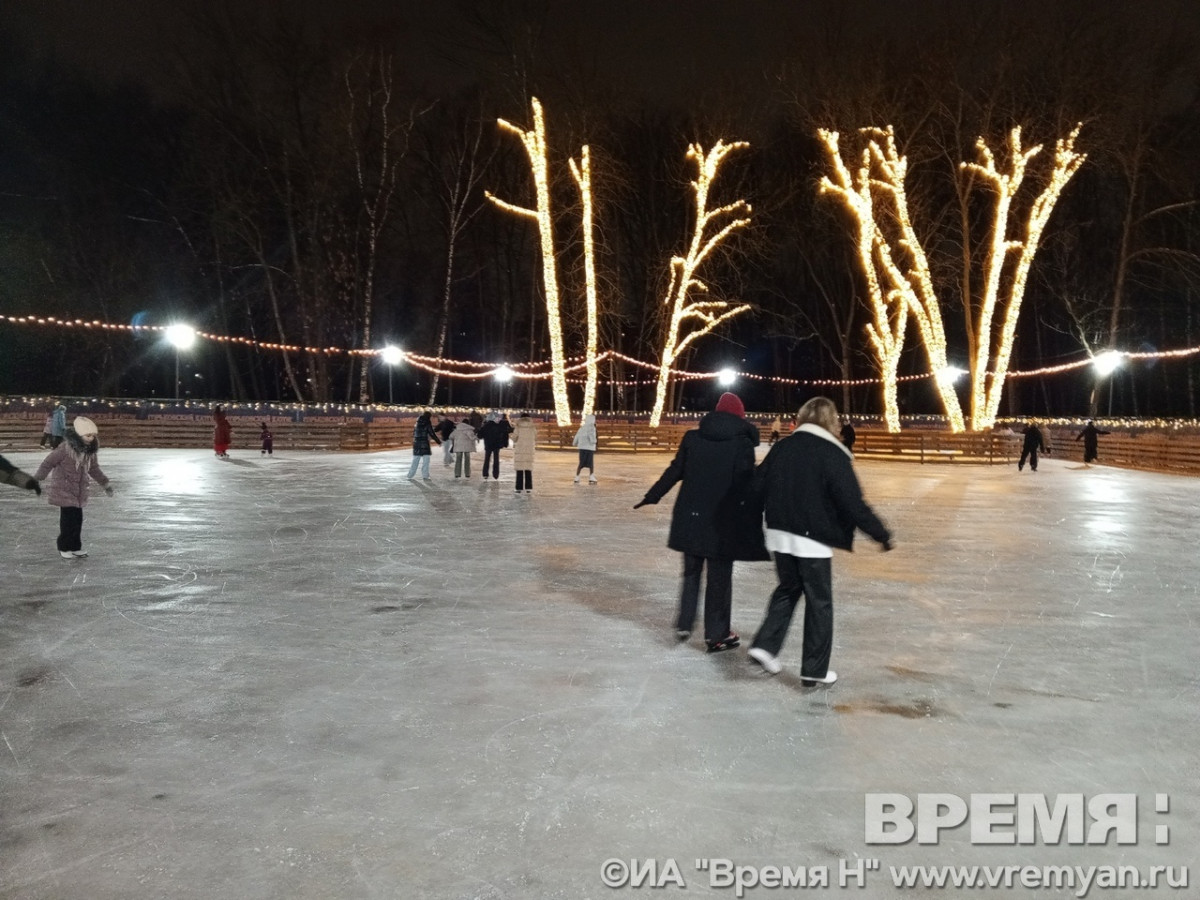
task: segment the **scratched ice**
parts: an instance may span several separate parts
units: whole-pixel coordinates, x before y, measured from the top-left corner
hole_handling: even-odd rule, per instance
[[[695,862],[726,858],[742,865],[838,866],[839,860],[881,859],[856,897],[891,897],[887,865],[968,862],[999,864],[1194,864],[1200,840],[1196,767],[1200,480],[1046,460],[1038,474],[981,466],[860,462],[865,492],[897,534],[897,550],[883,555],[867,539],[835,560],[837,686],[810,690],[799,683],[800,623],[782,654],[783,674],[767,679],[738,651],[706,656],[698,638],[677,645],[671,627],[680,559],[664,547],[672,497],[656,508],[630,509],[668,461],[663,455],[600,455],[597,485],[575,485],[572,454],[539,453],[534,494],[515,494],[509,458],[499,481],[454,479],[435,456],[432,482],[407,482],[408,453],[249,455],[219,462],[208,451],[101,451],[117,494],[95,496],[84,517],[85,561],[62,561],[53,548],[58,516],[42,501],[6,486],[0,493],[0,898],[596,898],[617,895],[600,881],[604,860],[676,860],[691,896],[727,896]],[[1136,846],[972,846],[963,829],[944,833],[938,846],[864,844],[865,792],[1136,792],[1143,826]],[[748,645],[774,583],[770,564],[736,566],[734,624]],[[6,451],[17,464],[32,469],[41,454]],[[1154,794],[1171,795],[1170,813],[1155,814]],[[1170,844],[1155,844],[1155,825],[1169,825]]]

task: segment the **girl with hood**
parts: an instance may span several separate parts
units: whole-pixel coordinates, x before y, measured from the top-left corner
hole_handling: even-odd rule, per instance
[[[217,456],[221,458],[228,458],[227,451],[231,444],[231,426],[221,407],[217,406],[213,411],[214,429],[214,449]]]
[[[586,467],[589,471],[589,483],[598,483],[594,470],[594,457],[597,446],[597,433],[594,415],[588,415],[583,418],[582,424],[574,436],[573,445],[579,449],[579,461],[574,480],[576,484],[580,483],[582,470]]]
[[[112,496],[113,491],[108,478],[99,467],[97,459],[98,443],[98,429],[94,422],[84,417],[76,417],[72,425],[65,430],[63,442],[49,453],[32,477],[39,483],[49,477],[48,503],[60,507],[60,530],[57,540],[57,548],[63,558],[67,559],[88,557],[88,553],[82,549],[81,535],[83,511],[88,499],[89,478],[102,485],[107,495]]]
[[[477,438],[476,428],[471,424],[468,418],[464,418],[455,428],[451,436],[452,447],[455,457],[455,478],[463,477],[470,478],[471,454],[475,451]]]
[[[751,492],[755,462],[755,448],[760,442],[758,429],[744,418],[744,407],[740,398],[729,392],[722,394],[714,411],[702,417],[698,428],[685,433],[673,462],[634,508],[658,503],[676,483],[683,482],[673,510],[667,546],[683,554],[683,570],[676,630],[678,640],[685,641],[690,637],[696,617],[702,573],[707,569],[704,606],[705,642],[709,653],[734,649],[741,640],[731,629],[732,572],[734,560],[769,560],[763,541],[761,508]]]

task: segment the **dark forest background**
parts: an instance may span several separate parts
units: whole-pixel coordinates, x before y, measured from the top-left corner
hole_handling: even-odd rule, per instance
[[[622,89],[590,68],[585,47],[551,41],[542,27],[545,4],[507,0],[459,4],[452,25],[428,40],[454,81],[433,82],[414,60],[404,23],[379,17],[363,29],[205,3],[188,16],[185,39],[161,50],[161,66],[146,82],[113,84],[29,49],[16,31],[0,32],[0,316],[40,315],[158,326],[181,320],[207,332],[313,347],[383,347],[482,363],[548,358],[536,226],[486,203],[484,190],[516,203],[533,203],[529,166],[519,141],[497,128],[497,117],[529,127],[531,96],[546,105],[569,353],[580,353],[584,334],[578,199],[566,162],[590,144],[596,195],[603,338],[600,346],[651,362],[659,357],[667,264],[691,234],[688,142],[748,141],[751,147],[731,156],[717,183],[717,202],[749,201],[754,219],[704,274],[719,296],[753,303],[754,312],[698,344],[683,365],[801,379],[868,379],[875,374],[864,336],[863,288],[845,212],[816,189],[825,168],[815,131],[892,124],[910,160],[910,201],[937,279],[954,360],[966,363],[962,297],[980,286],[962,275],[964,255],[981,249],[992,197],[964,191],[958,168],[981,135],[998,149],[1012,124],[1049,148],[1078,121],[1086,164],[1061,198],[1031,276],[1012,368],[1026,370],[1076,360],[1104,348],[1155,352],[1200,344],[1200,55],[1192,23],[1147,14],[1134,3],[1109,13],[1091,4],[1050,4],[1035,17],[1011,4],[952,4],[931,26],[904,34],[849,17],[822,20],[796,39],[793,55],[688,94],[656,97]],[[174,352],[157,337],[0,323],[0,393],[166,397],[174,393]],[[389,372],[376,358],[260,351],[206,341],[180,359],[185,396],[250,401],[356,402],[388,400]],[[1100,395],[1101,414],[1196,417],[1196,361],[1189,358],[1127,364]],[[507,389],[400,367],[391,375],[397,403],[551,405],[543,381]],[[1011,380],[1001,415],[1070,415],[1088,412],[1091,370]],[[764,381],[738,385],[750,409],[790,410],[813,393],[827,393],[853,413],[878,411],[878,387],[794,387]],[[601,385],[599,409],[646,409],[652,401],[649,373],[643,386]],[[902,413],[939,413],[934,392],[920,381],[901,390]],[[686,384],[673,398],[675,408],[706,407],[720,390],[706,381]],[[901,374],[923,373],[926,359],[914,340]],[[602,374],[622,383],[638,376],[636,368],[617,363]]]

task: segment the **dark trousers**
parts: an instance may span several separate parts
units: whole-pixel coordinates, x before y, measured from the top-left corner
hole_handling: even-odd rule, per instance
[[[487,448],[485,445],[483,468],[483,478],[489,478],[489,460],[491,463],[491,478],[499,479],[499,458],[500,448]]]
[[[594,457],[595,451],[591,450],[579,449],[579,460],[576,475],[580,474],[584,468],[588,469],[590,474],[594,475]]]
[[[780,653],[799,599],[802,594],[805,599],[801,677],[822,678],[827,674],[832,649],[833,621],[831,559],[798,557],[776,552],[774,557],[779,583],[769,600],[765,618],[752,644],[776,656]]]
[[[677,630],[691,631],[696,618],[702,572],[707,565],[707,577],[704,602],[705,638],[707,642],[712,643],[724,640],[730,633],[733,560],[709,558],[685,553],[683,557],[683,569],[678,618],[676,625]]]
[[[82,549],[81,534],[83,515],[82,507],[60,507],[60,532],[56,540],[57,548],[60,552],[78,551]]]
[[[1018,465],[1019,470],[1023,469],[1028,457],[1031,470],[1036,471],[1038,466],[1038,449],[1034,447],[1032,448],[1023,448],[1023,450]]]
[[[532,470],[516,470],[516,483],[515,490],[520,491],[525,490],[532,491],[533,487]]]

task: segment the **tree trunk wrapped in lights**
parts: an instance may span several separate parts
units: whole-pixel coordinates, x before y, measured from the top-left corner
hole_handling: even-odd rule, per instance
[[[908,311],[914,316],[949,426],[956,433],[966,427],[948,362],[945,330],[928,263],[909,216],[906,188],[907,160],[898,153],[892,128],[862,130],[867,139],[860,167],[852,177],[840,157],[837,133],[820,131],[834,170],[834,178],[823,178],[822,190],[840,196],[856,218],[859,250],[875,317],[869,334],[884,377],[885,417],[889,430],[897,430],[890,413],[895,391],[894,355],[900,352],[893,339],[903,340],[903,329],[895,327]],[[1007,237],[1013,199],[1023,183],[1027,163],[1042,150],[1040,146],[1022,150],[1019,126],[1009,133],[1009,172],[1000,172],[991,151],[981,137],[977,142],[982,162],[961,164],[995,185],[998,194],[991,239],[985,263],[984,287],[972,338],[971,377],[971,430],[987,430],[996,420],[1028,273],[1046,223],[1062,191],[1086,157],[1073,151],[1079,128],[1058,142],[1050,181],[1030,207],[1023,239],[1011,240]],[[879,342],[883,313],[893,325],[892,342]],[[1016,251],[1016,262],[1005,276],[1009,252]],[[993,337],[993,324],[1000,317],[1000,332]],[[885,196],[889,202],[881,208],[874,199]]]
[[[975,357],[972,361],[972,430],[990,428],[997,417],[1028,274],[1046,224],[1064,188],[1086,159],[1086,154],[1077,153],[1074,148],[1081,126],[1077,125],[1067,137],[1057,141],[1050,179],[1032,205],[1024,224],[1024,239],[1006,240],[1011,203],[1023,180],[1027,163],[1042,150],[1041,145],[1022,151],[1020,127],[1014,127],[1009,134],[1009,173],[999,172],[992,152],[981,137],[976,143],[982,162],[963,163],[962,167],[982,176],[995,186],[998,196],[991,243],[987,260],[984,294],[981,300]],[[987,372],[991,357],[991,330],[998,306],[1001,320],[992,372]],[[1015,251],[1017,258],[1003,291],[1001,281],[1009,251]]]
[[[686,257],[673,257],[671,261],[671,278],[664,302],[669,311],[657,382],[656,397],[649,424],[653,428],[659,426],[665,404],[672,366],[685,348],[723,323],[752,308],[747,304],[734,305],[725,301],[691,299],[694,292],[707,295],[708,286],[696,277],[697,270],[728,235],[750,223],[751,206],[742,200],[711,210],[707,207],[709,190],[725,156],[732,151],[749,145],[743,142],[725,143],[719,140],[707,154],[699,144],[689,145],[687,158],[696,161],[698,173],[694,181],[696,221]],[[708,229],[717,219],[725,222],[713,234],[705,236]],[[684,325],[696,322],[695,328],[684,334]]]
[[[570,170],[581,193],[586,296],[587,331],[586,344],[586,380],[581,416],[594,414],[598,369],[596,354],[598,347],[598,301],[596,288],[590,153],[588,145],[583,146],[579,164],[573,159],[569,160]]]
[[[488,199],[502,209],[534,220],[538,223],[542,250],[544,287],[552,367],[551,380],[557,423],[561,428],[571,425],[571,415],[566,381],[560,304],[551,211],[544,112],[539,100],[532,98],[534,125],[533,130],[525,131],[501,118],[498,123],[504,129],[520,137],[529,157],[536,191],[536,208],[530,209],[501,200],[488,192]]]
[[[858,252],[866,279],[868,300],[872,318],[866,327],[868,338],[877,360],[883,389],[884,424],[889,432],[899,432],[900,424],[897,396],[897,369],[904,342],[908,315],[907,306],[895,291],[884,292],[878,273],[884,266],[879,256],[885,245],[878,235],[871,186],[871,155],[869,150],[863,150],[859,167],[852,174],[840,155],[838,133],[821,129],[819,136],[829,155],[833,174],[822,179],[819,190],[840,197],[854,218]]]

